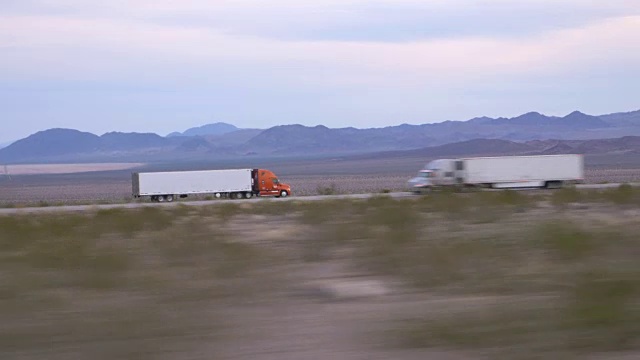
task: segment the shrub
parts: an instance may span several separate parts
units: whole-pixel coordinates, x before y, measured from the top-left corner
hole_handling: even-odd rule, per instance
[[[599,350],[620,350],[638,340],[640,310],[635,306],[640,290],[640,280],[637,273],[627,273],[617,270],[611,271],[595,269],[580,274],[568,295],[563,310],[564,327],[575,332],[580,335],[575,337],[570,345],[581,349],[588,348]]]
[[[544,249],[548,250],[552,255],[557,256],[562,259],[579,259],[592,253],[596,248],[597,243],[592,234],[585,231],[573,224],[565,222],[550,222],[538,226],[536,236],[539,244]]]
[[[608,189],[603,192],[602,195],[605,200],[617,204],[627,204],[636,203],[638,199],[638,193],[636,189],[632,186],[628,184],[622,184],[614,189]]]
[[[240,204],[235,203],[226,203],[211,207],[208,210],[212,210],[223,223],[228,221],[235,216],[241,212]]]
[[[166,211],[157,207],[149,206],[145,206],[139,209],[127,209],[123,208],[101,209],[96,212],[91,227],[92,231],[104,233],[122,233],[130,236],[139,231],[144,229],[161,230],[171,226],[175,218]]]
[[[452,215],[457,215],[465,212],[470,209],[471,203],[470,198],[468,197],[445,190],[446,191],[440,191],[434,192],[427,196],[418,200],[418,206],[421,210],[443,212]]]
[[[532,202],[530,196],[524,195],[520,192],[508,189],[498,192],[496,196],[496,204],[501,205],[521,206],[530,204]]]
[[[318,185],[316,191],[318,195],[334,195],[338,194],[338,190],[336,185],[335,184],[335,183],[330,184],[332,185],[326,186]]]
[[[562,207],[570,203],[574,203],[582,201],[583,197],[581,193],[574,187],[567,187],[558,190],[553,193],[551,198],[551,202],[554,206],[558,207]]]

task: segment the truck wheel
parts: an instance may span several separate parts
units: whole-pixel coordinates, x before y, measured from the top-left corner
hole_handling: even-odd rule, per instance
[[[280,192],[280,197],[284,197],[283,198],[288,196],[288,195],[287,191],[284,190]]]
[[[245,192],[244,195],[245,198],[248,199],[252,197],[252,193],[250,192]]]
[[[547,183],[546,181],[545,187],[548,189],[558,189],[562,187],[563,186],[563,182],[561,181],[548,181]]]

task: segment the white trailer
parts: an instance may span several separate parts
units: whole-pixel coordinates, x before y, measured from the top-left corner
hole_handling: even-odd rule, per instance
[[[410,180],[409,185],[412,191],[417,192],[437,186],[475,186],[495,188],[514,188],[537,187],[557,188],[567,183],[578,183],[584,180],[584,165],[583,156],[579,154],[570,154],[568,155],[542,155],[520,156],[485,157],[450,159],[440,159],[429,162],[425,168],[419,172],[419,176]]]
[[[230,169],[225,170],[181,171],[155,172],[148,172],[132,173],[133,197],[150,196],[153,201],[173,201],[176,195],[183,197],[190,194],[214,193],[218,197],[228,194],[248,194],[247,198],[252,194],[253,184],[252,169]]]
[[[495,188],[526,187],[558,187],[567,182],[579,182],[583,180],[584,173],[583,155],[553,155],[473,158],[461,159],[456,163],[458,176],[462,177],[462,183],[470,185],[489,185]]]

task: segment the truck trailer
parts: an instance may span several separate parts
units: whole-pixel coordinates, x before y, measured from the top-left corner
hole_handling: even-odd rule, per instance
[[[222,170],[177,171],[155,172],[132,172],[132,192],[134,198],[149,196],[152,202],[172,202],[178,197],[183,198],[189,195],[202,194],[212,194],[217,198],[247,199],[256,196],[285,197],[291,195],[291,188],[288,184],[282,183],[272,171],[264,169],[226,169]]]
[[[541,155],[519,156],[483,157],[448,159],[439,159],[429,162],[408,184],[410,190],[417,193],[437,187],[450,187],[455,186],[464,187],[503,188],[560,188],[565,184],[582,182],[584,178],[584,165],[583,154],[570,154],[568,155]]]

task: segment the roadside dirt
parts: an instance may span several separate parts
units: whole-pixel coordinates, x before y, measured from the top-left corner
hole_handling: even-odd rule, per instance
[[[408,360],[431,359],[458,360],[479,359],[463,352],[444,349],[416,350],[389,350],[385,339],[374,330],[385,322],[401,316],[409,316],[415,309],[438,311],[449,304],[452,299],[430,299],[424,294],[415,295],[404,293],[385,280],[367,276],[356,276],[347,269],[347,263],[342,260],[290,267],[280,286],[273,295],[256,303],[238,304],[227,309],[226,314],[236,330],[225,335],[224,347],[213,349],[216,359],[256,359],[263,360],[326,359],[363,360],[404,359]],[[477,299],[468,299],[466,306],[477,303]]]
[[[295,360],[300,359],[374,360],[398,359],[409,360],[459,360],[486,359],[460,350],[444,349],[423,349],[417,350],[394,348],[384,336],[382,330],[388,327],[388,322],[402,318],[410,318],[417,313],[436,312],[494,303],[499,300],[495,297],[444,297],[417,291],[394,279],[371,275],[367,271],[356,270],[352,263],[352,248],[338,248],[316,260],[300,261],[310,249],[304,241],[324,241],[320,239],[309,238],[309,228],[284,219],[272,228],[261,232],[246,226],[246,222],[257,223],[266,220],[262,215],[247,219],[233,221],[226,225],[227,230],[233,229],[235,240],[278,251],[283,261],[276,271],[278,280],[267,294],[253,302],[237,303],[228,307],[225,313],[233,331],[228,332],[222,341],[224,346],[202,351],[210,351],[219,359]]]
[[[143,163],[83,163],[81,164],[32,164],[6,165],[0,166],[0,176],[22,175],[63,174],[82,173],[86,172],[124,170],[135,168],[144,165]]]

